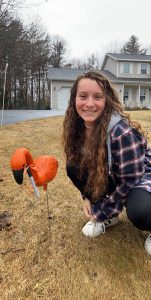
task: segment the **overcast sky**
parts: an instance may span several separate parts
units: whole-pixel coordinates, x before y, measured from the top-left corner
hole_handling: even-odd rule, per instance
[[[33,21],[36,16],[41,16],[41,22],[47,31],[48,33],[58,35],[65,39],[67,42],[71,51],[71,57],[82,57],[94,53],[103,53],[109,50],[114,44],[123,43],[129,39],[132,34],[137,36],[139,38],[139,42],[145,47],[151,45],[151,0],[145,0],[141,1],[135,0],[76,0],[24,0],[25,7],[22,11],[26,21],[27,22]]]

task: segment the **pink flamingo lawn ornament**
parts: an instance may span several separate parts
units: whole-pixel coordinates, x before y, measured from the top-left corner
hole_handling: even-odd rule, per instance
[[[37,186],[43,186],[44,191],[46,191],[47,206],[48,212],[48,219],[50,219],[51,218],[49,210],[47,187],[48,183],[53,180],[56,175],[58,167],[58,162],[54,156],[47,156],[45,155],[37,157],[33,159],[33,158],[28,149],[24,148],[17,148],[15,152],[13,154],[11,158],[10,164],[12,169],[15,181],[19,184],[22,184],[23,180],[24,169],[25,170],[26,170],[29,177],[34,190],[37,197],[40,197],[39,192],[37,188]]]

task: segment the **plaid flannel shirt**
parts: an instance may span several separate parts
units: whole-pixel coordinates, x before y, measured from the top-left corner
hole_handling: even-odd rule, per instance
[[[110,134],[111,142],[112,165],[111,170],[111,176],[115,184],[115,189],[110,195],[105,197],[98,202],[92,205],[92,210],[93,214],[97,220],[102,221],[113,217],[118,215],[122,211],[123,207],[126,202],[126,196],[130,189],[139,188],[145,189],[146,191],[151,192],[151,151],[147,144],[145,138],[133,128],[129,126],[126,120],[122,119],[112,130]]]

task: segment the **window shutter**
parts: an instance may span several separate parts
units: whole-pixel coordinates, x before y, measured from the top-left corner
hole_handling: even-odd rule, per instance
[[[139,62],[137,68],[137,73],[140,74],[141,74],[141,64]]]
[[[130,74],[133,74],[133,63],[130,63]]]
[[[150,73],[150,64],[147,64],[147,75],[151,74]]]
[[[120,63],[120,73],[123,73],[124,71],[124,65],[121,61]]]

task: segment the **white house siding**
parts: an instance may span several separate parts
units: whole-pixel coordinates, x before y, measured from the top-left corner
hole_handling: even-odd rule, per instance
[[[118,95],[120,101],[123,103],[123,95],[124,91],[123,88],[123,84],[112,84],[113,87],[116,91]]]
[[[104,70],[110,70],[110,72],[116,76],[117,76],[117,61],[116,61],[111,58],[109,56],[104,67]]]

